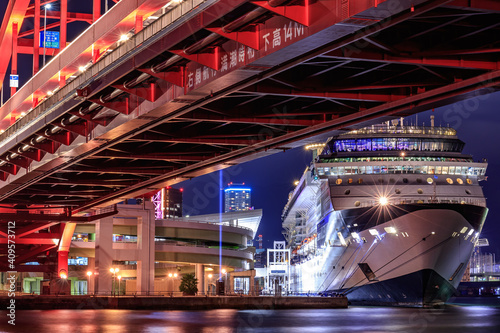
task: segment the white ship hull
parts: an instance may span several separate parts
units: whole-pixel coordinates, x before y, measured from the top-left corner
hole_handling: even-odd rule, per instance
[[[340,224],[335,221],[341,218],[342,213],[334,212],[329,222],[331,226],[324,229],[324,235],[318,234],[316,251],[301,258],[301,262],[292,266],[292,291],[298,292],[343,293],[354,303],[426,306],[444,302],[454,293],[466,268],[476,240],[482,227],[486,214],[487,208],[465,205],[415,205],[391,206],[383,208],[395,211],[395,217],[385,222],[358,232],[359,242],[344,231],[346,244],[333,244],[330,240],[339,229]],[[375,210],[370,211],[358,209],[365,219],[367,214],[377,214]]]

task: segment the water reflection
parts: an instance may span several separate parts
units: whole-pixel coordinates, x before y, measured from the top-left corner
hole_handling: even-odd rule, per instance
[[[472,306],[447,306],[441,309],[389,308],[377,307],[351,307],[347,309],[325,310],[249,310],[245,311],[229,310],[193,311],[144,311],[122,310],[62,310],[40,311],[17,311],[15,328],[8,324],[4,318],[0,325],[1,332],[55,333],[80,332],[90,333],[97,332],[109,333],[124,332],[219,333],[233,332],[312,333],[335,332],[431,332],[445,333],[450,332],[497,332],[500,325],[500,307]],[[1,317],[5,318],[5,310]]]

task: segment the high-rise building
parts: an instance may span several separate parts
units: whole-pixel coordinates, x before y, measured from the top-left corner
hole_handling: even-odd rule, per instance
[[[182,217],[182,199],[183,189],[177,189],[170,187],[166,187],[163,198],[164,218]]]
[[[251,188],[245,185],[245,183],[239,184],[234,184],[231,182],[225,190],[225,212],[252,210],[251,203]]]
[[[152,198],[155,208],[155,219],[165,219],[177,217],[182,217],[182,197],[183,189],[176,189],[168,186],[155,193]]]

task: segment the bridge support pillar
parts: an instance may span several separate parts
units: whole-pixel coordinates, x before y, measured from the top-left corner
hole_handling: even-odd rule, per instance
[[[95,289],[97,294],[111,293],[112,285],[112,275],[109,270],[112,266],[113,254],[113,220],[112,216],[107,218],[101,219],[96,222],[95,261]]]
[[[195,273],[197,280],[198,293],[200,294],[204,294],[205,292],[205,284],[204,273],[205,275],[204,269],[204,265],[200,264],[196,264],[195,267]]]
[[[138,243],[137,246],[137,279],[136,290],[142,294],[146,294],[154,291],[155,259],[155,243],[154,239],[155,235],[155,221],[154,208],[151,203],[147,203],[152,205],[141,212],[138,217],[137,232]]]

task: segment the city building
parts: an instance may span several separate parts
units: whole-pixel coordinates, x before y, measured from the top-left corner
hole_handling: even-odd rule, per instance
[[[183,189],[176,189],[169,186],[169,187],[164,188],[163,204],[164,214],[163,218],[167,219],[169,218],[182,217],[182,199]]]
[[[168,186],[159,190],[161,191],[156,192],[152,199],[153,203],[155,207],[155,218],[158,219],[182,217],[182,199],[183,189],[178,189]]]
[[[244,211],[252,209],[251,202],[251,188],[245,185],[245,183],[239,184],[235,184],[229,183],[227,188],[224,189],[225,199],[225,212]]]
[[[225,293],[253,293],[255,273],[253,269],[254,248],[247,246],[254,237],[262,216],[262,210],[162,219],[155,219],[155,207],[153,202],[128,200],[126,204],[117,204],[118,214],[89,223],[76,223],[73,234],[68,239],[69,248],[66,279],[43,270],[44,266],[40,263],[34,262],[29,265],[21,265],[17,277],[18,291],[26,293],[43,294],[99,294],[103,295],[112,293],[146,295],[171,294],[179,294],[178,289],[182,275],[189,273],[195,273],[198,283],[198,294],[215,294],[217,280],[225,281]],[[4,275],[0,284],[0,289],[8,288]],[[66,242],[62,239],[61,244]]]

